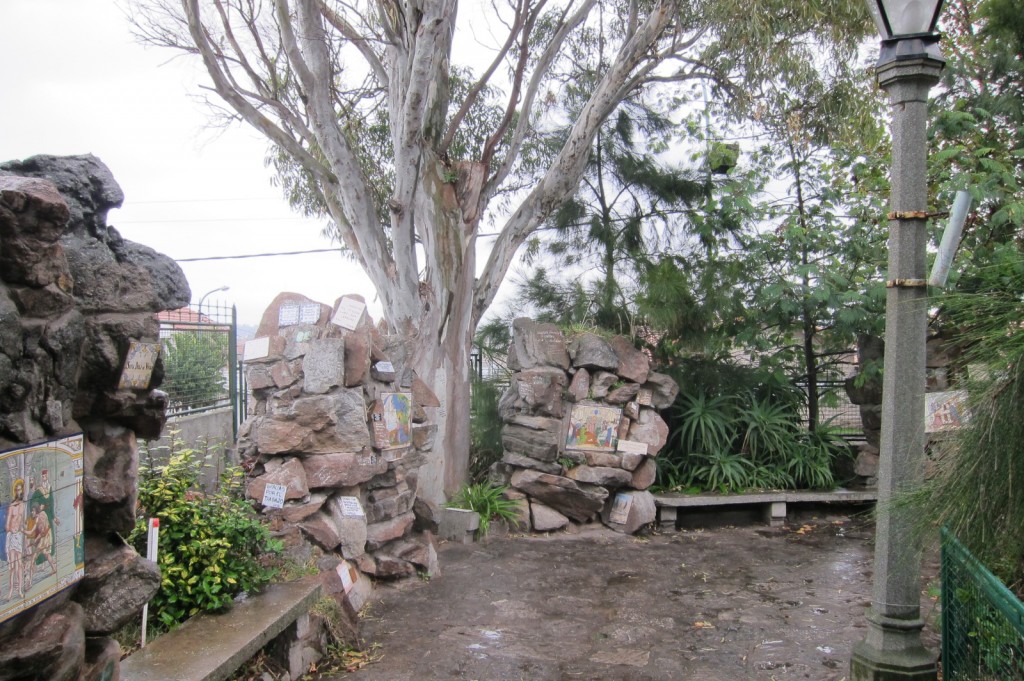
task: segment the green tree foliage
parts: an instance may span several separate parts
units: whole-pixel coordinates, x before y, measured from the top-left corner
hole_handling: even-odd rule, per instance
[[[215,404],[226,396],[226,390],[224,373],[228,363],[228,335],[223,333],[192,331],[180,331],[170,336],[163,342],[163,358],[165,377],[163,388],[168,394],[171,407],[175,409],[189,409],[209,406]]]

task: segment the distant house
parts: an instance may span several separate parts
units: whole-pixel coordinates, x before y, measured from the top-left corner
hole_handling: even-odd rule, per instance
[[[186,306],[178,309],[159,312],[157,316],[160,323],[160,336],[161,340],[169,338],[176,333],[187,331],[209,330],[212,325],[216,325],[215,320]]]

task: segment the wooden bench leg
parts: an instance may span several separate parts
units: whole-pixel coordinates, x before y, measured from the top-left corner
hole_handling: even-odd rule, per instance
[[[664,531],[675,531],[676,527],[677,513],[678,508],[674,507],[665,506],[658,508],[659,528]]]
[[[769,502],[763,506],[764,521],[773,527],[778,527],[784,525],[787,517],[786,501],[779,501],[777,502]]]

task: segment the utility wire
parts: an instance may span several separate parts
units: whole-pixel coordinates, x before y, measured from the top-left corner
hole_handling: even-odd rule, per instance
[[[203,261],[226,260],[257,258],[263,257],[284,256],[317,253],[331,252],[338,253],[339,248],[328,248],[326,249],[317,249],[287,252],[275,252],[254,254],[223,256],[215,256],[191,258],[180,258],[174,260],[177,262],[198,262]]]

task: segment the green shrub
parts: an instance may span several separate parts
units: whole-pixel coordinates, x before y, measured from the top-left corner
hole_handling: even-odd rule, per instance
[[[479,533],[484,537],[488,533],[490,521],[494,519],[502,519],[514,526],[519,525],[518,505],[514,501],[507,499],[503,495],[507,488],[487,483],[479,483],[470,485],[464,485],[457,494],[447,505],[448,507],[476,511],[480,517]]]
[[[270,559],[280,552],[280,544],[271,538],[268,530],[241,494],[243,472],[232,468],[222,476],[221,485],[216,492],[205,493],[199,489],[198,481],[204,462],[193,449],[182,448],[180,441],[173,441],[167,464],[144,463],[140,468],[137,524],[127,539],[144,556],[146,551],[148,518],[160,519],[158,562],[162,575],[161,588],[150,603],[156,629],[167,629],[202,611],[222,609],[231,604],[236,595],[258,589],[273,578],[275,570],[267,566]]]

